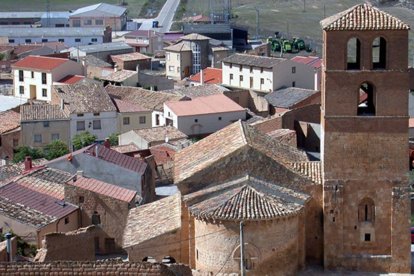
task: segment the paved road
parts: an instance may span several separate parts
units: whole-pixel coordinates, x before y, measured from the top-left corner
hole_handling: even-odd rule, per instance
[[[140,30],[148,30],[152,29],[157,30],[164,33],[169,31],[171,27],[173,20],[175,12],[180,2],[180,0],[167,0],[163,7],[156,18],[152,19],[144,20],[141,25]],[[154,21],[158,21],[161,28],[152,28],[152,22]]]

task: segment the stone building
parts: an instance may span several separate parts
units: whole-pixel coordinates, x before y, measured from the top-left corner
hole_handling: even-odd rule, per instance
[[[144,256],[169,256],[204,274],[240,273],[240,237],[238,233],[239,221],[244,223],[245,268],[253,275],[295,274],[307,265],[314,264],[323,265],[325,270],[358,271],[385,273],[410,273],[411,267],[409,220],[410,216],[407,155],[408,143],[408,75],[407,52],[409,27],[398,19],[367,4],[360,4],[322,21],[324,44],[323,50],[321,108],[321,161],[310,162],[304,152],[283,143],[242,122],[237,122],[176,153],[174,159],[174,180],[181,194],[130,210],[127,230],[124,234],[124,247],[128,248],[130,260],[137,261]],[[148,226],[143,227],[144,218],[163,218],[167,226],[149,234]],[[273,120],[260,126],[262,130],[279,122]],[[165,217],[165,209],[171,210],[171,216]]]

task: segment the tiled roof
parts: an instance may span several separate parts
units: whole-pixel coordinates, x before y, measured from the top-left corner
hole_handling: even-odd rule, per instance
[[[192,33],[181,37],[182,40],[209,40],[212,38],[196,33]]]
[[[186,44],[188,43],[183,42],[179,42],[179,43],[166,47],[164,47],[165,52],[166,51],[179,52],[187,51],[191,51],[191,48]]]
[[[268,135],[273,138],[277,138],[282,137],[286,135],[295,134],[296,136],[296,132],[295,130],[287,129],[276,129],[266,133]]]
[[[265,57],[252,55],[244,54],[234,54],[228,57],[227,57],[222,60],[224,63],[228,63],[241,65],[258,67],[263,68],[272,68],[276,65],[282,62],[283,62],[287,60],[283,58],[279,58]]]
[[[189,80],[193,82],[201,83],[200,82],[200,78],[202,72],[203,74],[203,84],[221,84],[222,82],[222,69],[216,68],[211,68],[209,67],[204,69],[195,75],[190,76]]]
[[[305,64],[311,66],[316,69],[320,68],[322,63],[322,59],[316,56],[294,56],[294,57],[290,59],[295,62]]]
[[[184,97],[175,94],[151,91],[136,87],[122,87],[109,85],[105,87],[105,88],[108,93],[111,97],[116,98],[133,103],[137,104],[147,109],[152,110],[162,111],[164,102],[178,100],[182,99]]]
[[[68,104],[68,108],[71,114],[74,113],[82,113],[107,112],[116,111],[116,108],[109,96],[101,85],[91,80],[85,79],[71,85],[59,85],[54,86],[54,92],[59,98],[64,100],[65,106]]]
[[[78,47],[72,47],[71,50],[75,51],[78,49],[82,52],[89,54],[102,52],[106,52],[120,50],[126,50],[132,52],[134,51],[132,47],[129,46],[129,45],[122,41],[116,41],[114,42],[102,43],[100,44],[82,45]],[[87,30],[91,28],[82,28],[83,30]]]
[[[265,182],[250,176],[245,176],[238,179],[198,191],[184,196],[184,201],[192,214],[200,219],[257,221],[262,220],[270,220],[279,217],[294,215],[303,208],[304,204],[309,197],[306,195],[278,185],[274,183]]]
[[[21,205],[24,210],[33,209],[43,214],[43,215],[53,217],[54,219],[63,218],[77,209],[77,207],[71,204],[62,201],[58,199],[25,187],[20,184],[12,182],[0,188],[0,198],[6,199],[15,205]],[[5,213],[8,216],[12,216],[17,219],[21,219],[21,215],[19,211],[18,213],[12,214]]]
[[[149,149],[151,153],[154,157],[155,163],[158,165],[162,165],[173,161],[174,159],[175,154],[177,150],[172,146],[166,143],[154,146]]]
[[[321,167],[321,162],[319,161],[308,161],[306,162],[294,162],[290,164],[290,167],[297,172],[311,180],[316,184],[322,184]]]
[[[118,70],[106,76],[100,78],[103,80],[109,81],[112,82],[122,82],[136,75],[136,82],[138,82],[138,72],[129,70]]]
[[[27,56],[12,65],[12,68],[19,69],[32,69],[40,71],[50,71],[62,65],[67,62],[73,62],[67,59],[50,57],[40,56]]]
[[[188,116],[201,115],[221,113],[238,112],[242,112],[246,110],[245,109],[232,100],[226,96],[222,94],[216,94],[218,95],[213,95],[201,97],[198,97],[188,101],[182,101],[168,102],[164,104],[177,116]]]
[[[21,163],[13,164],[7,164],[9,165],[0,166],[0,186],[1,186],[10,182],[16,177],[20,176],[24,171],[25,165],[24,167],[24,162],[19,162]],[[45,162],[46,164],[47,160],[43,158],[39,159],[32,160],[32,165],[33,167],[37,167],[42,166]]]
[[[41,104],[34,104],[32,105],[23,105],[20,107],[21,117],[21,122],[33,121],[56,120],[69,120],[69,116],[66,112],[61,109],[59,105]]]
[[[294,87],[290,87],[288,88],[282,89],[266,94],[265,98],[271,105],[275,107],[286,108],[290,108],[316,94],[320,93],[319,91]]]
[[[127,113],[128,112],[142,112],[149,111],[148,109],[144,108],[137,104],[126,101],[121,100],[116,98],[113,98],[113,100],[119,112],[123,113],[123,112]]]
[[[163,92],[167,93],[171,93],[180,95],[185,96],[192,99],[197,97],[221,94],[226,91],[230,90],[222,86],[214,84],[205,84],[203,85],[195,86],[183,87],[175,89],[167,90],[163,90]]]
[[[92,55],[85,55],[87,56],[80,57],[80,60],[85,63],[85,65],[89,66],[100,67],[107,67],[112,68],[112,65]]]
[[[177,231],[181,226],[181,194],[177,193],[176,195],[170,196],[160,200],[131,209],[129,213],[126,226],[124,231],[123,242],[123,248],[127,248],[141,243],[165,234]]]
[[[12,110],[8,110],[6,111],[0,112],[0,134],[13,130],[19,127],[20,125],[20,115],[19,113]]]
[[[344,11],[327,18],[321,21],[322,28],[326,31],[356,30],[360,31],[363,30],[410,30],[409,26],[397,18],[369,4],[364,3],[356,5]]]
[[[107,183],[101,181],[93,178],[88,178],[80,176],[76,176],[76,181],[69,181],[67,184],[96,193],[116,199],[121,201],[130,202],[134,199],[136,195],[136,191],[131,190]]]
[[[76,75],[69,75],[65,77],[58,81],[59,83],[72,84],[76,83],[85,78],[84,76]]]
[[[144,38],[153,37],[161,34],[152,30],[138,30],[140,29],[133,31],[129,32],[124,35],[125,38],[129,38],[144,37]]]
[[[142,175],[144,174],[147,167],[147,164],[143,161],[123,154],[111,149],[109,149],[102,145],[98,144],[84,148],[84,153],[91,155],[96,157],[96,146],[98,149],[98,158],[114,164],[124,168],[138,173]]]
[[[116,55],[111,55],[111,57],[113,61],[117,60],[126,61],[145,60],[151,59],[151,57],[145,55],[138,52],[135,52],[131,53]]]
[[[134,143],[129,143],[131,144],[124,145],[120,145],[111,147],[111,149],[123,154],[127,153],[136,152],[140,150]]]
[[[292,162],[304,161],[308,160],[305,153],[291,146],[283,144],[266,135],[258,131],[253,127],[248,125],[244,122],[238,121],[214,133],[192,145],[177,152],[175,156],[174,173],[174,181],[178,183],[207,168],[216,162],[223,159],[245,146],[249,147],[260,152],[276,161],[286,165]]]
[[[168,137],[169,140],[185,139],[188,136],[176,128],[172,126],[160,126],[162,127],[157,127],[142,129],[133,130],[137,135],[141,137],[148,142],[163,141]]]

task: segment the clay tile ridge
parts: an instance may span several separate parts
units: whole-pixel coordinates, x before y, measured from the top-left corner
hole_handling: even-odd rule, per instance
[[[19,69],[32,69],[40,71],[50,71],[60,66],[69,61],[68,59],[51,57],[39,56],[28,56],[18,61],[12,65],[12,68]]]

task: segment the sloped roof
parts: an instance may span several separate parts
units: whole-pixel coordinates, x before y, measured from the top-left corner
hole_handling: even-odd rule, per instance
[[[364,3],[356,5],[344,11],[329,17],[321,21],[322,30],[329,31],[356,30],[360,31],[365,30],[408,30],[411,28],[399,19],[369,4]]]
[[[58,81],[60,83],[68,84],[72,84],[76,83],[85,78],[84,76],[76,75],[69,75],[65,77]]]
[[[84,13],[84,16],[119,16],[123,15],[126,11],[126,8],[124,8],[119,6],[103,3],[99,3],[97,4],[96,4],[80,8],[76,10],[70,14],[70,17],[75,17],[82,16]]]
[[[171,93],[167,93],[156,91],[151,91],[136,87],[128,87],[124,86],[122,87],[110,85],[105,87],[105,89],[111,97],[116,98],[136,104],[137,104],[147,109],[152,110],[162,111],[164,102],[171,101],[177,101],[183,98],[183,96],[178,95]]]
[[[135,76],[136,76],[136,82],[138,82],[138,72],[130,70],[118,70],[106,76],[100,78],[103,80],[109,81],[112,82],[122,82],[126,80]]]
[[[108,63],[103,60],[96,57],[92,55],[87,55],[79,58],[81,61],[85,63],[85,65],[89,66],[100,67],[105,67],[112,68],[112,65]]]
[[[186,44],[188,43],[183,42],[179,42],[179,43],[166,47],[164,47],[164,50],[167,51],[179,52],[186,51],[191,51],[191,48]]]
[[[251,66],[267,68],[272,68],[276,65],[282,62],[286,61],[286,59],[284,58],[276,58],[259,56],[246,54],[234,54],[230,56],[223,59],[222,62],[227,63],[236,64],[240,65]]]
[[[251,176],[247,175],[238,179],[204,189],[184,196],[184,201],[192,214],[200,219],[257,221],[264,220],[271,220],[280,217],[293,215],[302,209],[309,196],[277,185],[277,184],[263,181]]]
[[[181,194],[177,192],[177,194],[158,200],[157,201],[133,208],[129,212],[127,222],[124,232],[123,239],[123,248],[134,246],[167,233],[171,233],[181,228]]]
[[[294,170],[298,172],[300,174],[306,177],[316,184],[322,184],[322,175],[321,162],[319,161],[308,161],[304,162],[293,162],[290,167]]]
[[[56,120],[65,120],[65,119],[69,120],[69,116],[66,112],[61,109],[59,105],[41,104],[36,104],[32,105],[24,105],[20,107],[21,111],[21,122],[33,121]]]
[[[290,108],[303,101],[316,94],[321,93],[318,91],[310,89],[306,89],[295,87],[287,87],[289,88],[282,89],[266,94],[264,98],[273,106],[276,107],[286,108]]]
[[[16,164],[14,163],[2,166],[0,166],[0,186],[6,184],[10,182],[16,177],[17,177],[22,173],[23,173],[25,168],[24,163],[25,162],[20,162]],[[32,160],[32,166],[34,167],[38,167],[42,165],[47,162],[47,160],[43,158],[39,159]]]
[[[185,96],[192,99],[198,97],[220,94],[222,94],[226,91],[230,90],[222,86],[214,84],[205,84],[197,86],[181,87],[176,89],[164,90],[162,91],[166,93],[171,93],[179,95]]]
[[[316,56],[294,56],[294,57],[290,59],[295,62],[305,64],[311,66],[316,69],[320,68],[322,64],[322,59]]]
[[[203,75],[203,84],[221,84],[222,82],[222,69],[218,68],[211,68],[209,67],[204,69],[198,73],[194,75],[190,76],[189,80],[193,82],[194,82],[200,83],[200,79],[202,73]]]
[[[123,113],[124,112],[128,113],[129,112],[142,112],[149,111],[148,109],[144,108],[137,104],[115,98],[113,100],[119,112]]]
[[[131,190],[114,185],[92,178],[88,178],[80,176],[76,176],[76,181],[71,181],[67,183],[67,184],[96,193],[122,201],[129,203],[134,199],[137,193],[136,191]]]
[[[19,127],[20,125],[20,115],[19,113],[12,110],[8,110],[6,111],[0,112],[0,123],[1,121],[0,128],[0,134],[13,130]]]
[[[196,33],[192,33],[181,37],[182,40],[192,40],[190,41],[199,40],[208,40],[212,38]]]
[[[304,161],[308,160],[305,153],[291,146],[280,143],[265,134],[262,134],[253,127],[243,122],[238,121],[216,132],[192,145],[177,152],[175,156],[174,173],[174,182],[178,183],[205,169],[241,148],[245,146],[252,148],[277,161],[286,165],[292,162]]]
[[[139,129],[133,130],[136,134],[148,142],[164,141],[167,136],[169,140],[172,140],[183,139],[187,138],[187,135],[176,128],[172,126],[159,126],[161,127],[156,127],[143,129]]]
[[[152,58],[148,56],[138,52],[132,52],[134,53],[129,53],[117,55],[111,55],[111,59],[114,61],[116,60],[127,61],[144,60],[149,60]]]
[[[111,147],[111,149],[117,151],[117,152],[125,154],[125,153],[138,152],[140,149],[134,143],[130,143],[125,145],[120,145]]]
[[[12,68],[25,69],[31,69],[41,71],[50,71],[62,65],[67,62],[74,62],[67,59],[61,58],[50,57],[42,56],[28,56],[18,61],[12,65]]]

